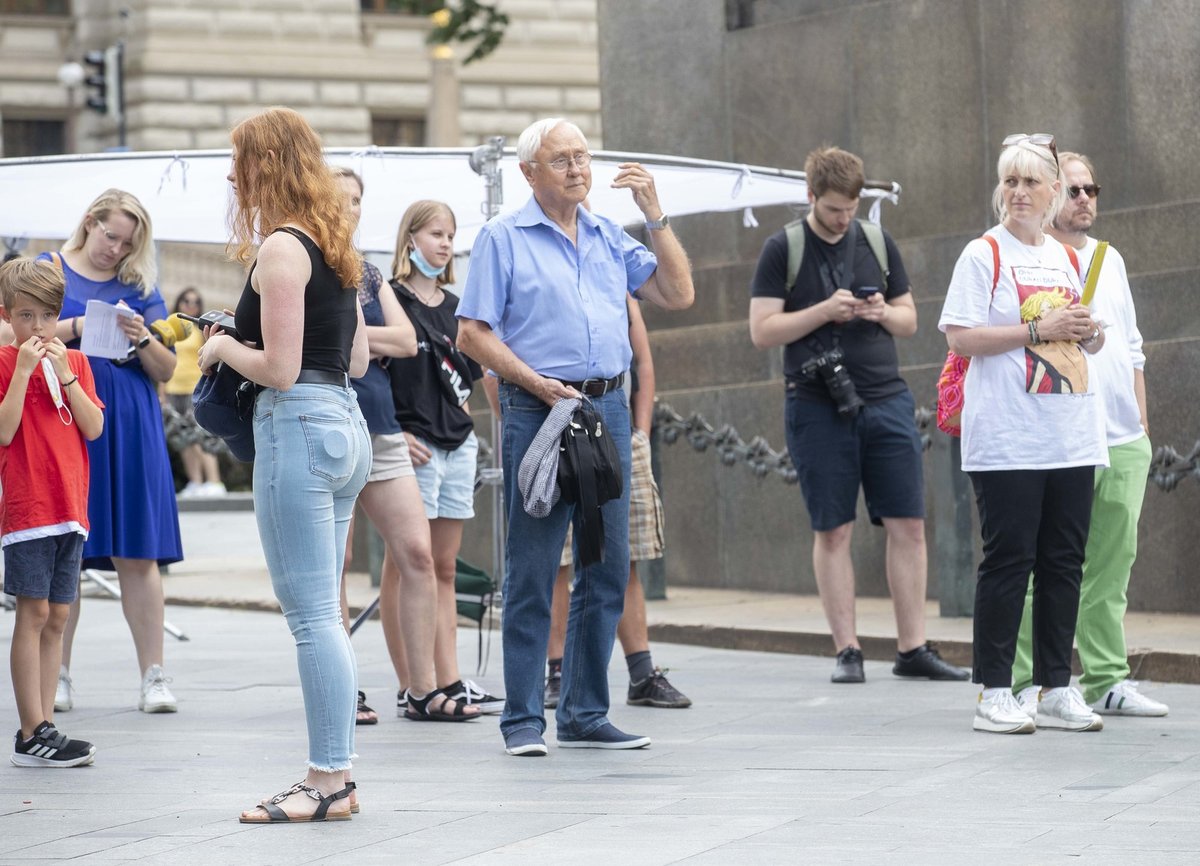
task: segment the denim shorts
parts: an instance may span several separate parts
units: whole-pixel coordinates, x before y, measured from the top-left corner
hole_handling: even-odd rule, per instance
[[[924,518],[924,484],[921,441],[914,420],[914,398],[907,390],[900,395],[863,407],[855,419],[841,417],[832,403],[802,399],[788,392],[786,407],[786,435],[788,449],[797,473],[813,531],[829,531],[855,520],[858,494],[861,485],[871,523],[881,526],[883,518]]]
[[[38,599],[47,599],[54,604],[69,604],[75,600],[78,589],[84,538],[77,531],[12,543],[4,547],[4,592],[10,595]]]
[[[465,520],[474,517],[473,503],[477,470],[478,443],[475,434],[471,433],[461,446],[453,450],[443,449],[422,440],[431,453],[430,459],[425,463],[414,467],[426,513],[427,519],[443,518]]]

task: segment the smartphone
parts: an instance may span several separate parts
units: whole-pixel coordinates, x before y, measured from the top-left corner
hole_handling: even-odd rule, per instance
[[[851,291],[854,297],[861,300],[867,300],[880,291],[880,287],[870,286],[856,287]]]
[[[216,310],[211,310],[197,317],[181,312],[175,314],[181,319],[193,323],[202,329],[209,326],[217,325],[226,333],[232,336],[236,339],[240,339],[236,329],[234,317],[222,311]]]

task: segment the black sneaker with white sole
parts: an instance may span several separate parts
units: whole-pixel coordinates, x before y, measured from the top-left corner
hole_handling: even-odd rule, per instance
[[[627,695],[627,704],[632,705],[665,708],[686,708],[691,706],[692,701],[673,686],[667,679],[663,670],[656,667],[650,676],[638,683],[630,682]]]
[[[491,695],[471,680],[460,680],[441,690],[453,701],[464,700],[469,705],[478,706],[481,714],[496,714],[502,712],[506,703],[504,698]]]
[[[96,749],[91,743],[80,740],[72,740],[62,734],[47,721],[42,721],[28,740],[22,740],[20,731],[14,736],[14,751],[10,759],[12,764],[19,767],[71,767],[87,765],[92,763]]]

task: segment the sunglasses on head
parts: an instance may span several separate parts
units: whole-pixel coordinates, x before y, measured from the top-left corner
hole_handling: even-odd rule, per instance
[[[1007,136],[1002,143],[1003,148],[1027,142],[1032,145],[1046,147],[1053,156],[1054,165],[1058,166],[1058,156],[1055,138],[1052,134],[1044,133],[1025,134],[1020,133]]]
[[[1067,191],[1070,198],[1073,199],[1077,198],[1081,193],[1085,193],[1089,198],[1094,199],[1098,198],[1102,186],[1093,183],[1079,186],[1068,186]]]

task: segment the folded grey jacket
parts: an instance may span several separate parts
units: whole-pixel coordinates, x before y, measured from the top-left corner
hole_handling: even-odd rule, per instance
[[[532,517],[541,518],[548,515],[561,496],[557,482],[561,435],[570,422],[572,415],[582,402],[579,398],[564,398],[555,403],[527,450],[519,466],[517,483],[523,499],[524,510]]]

